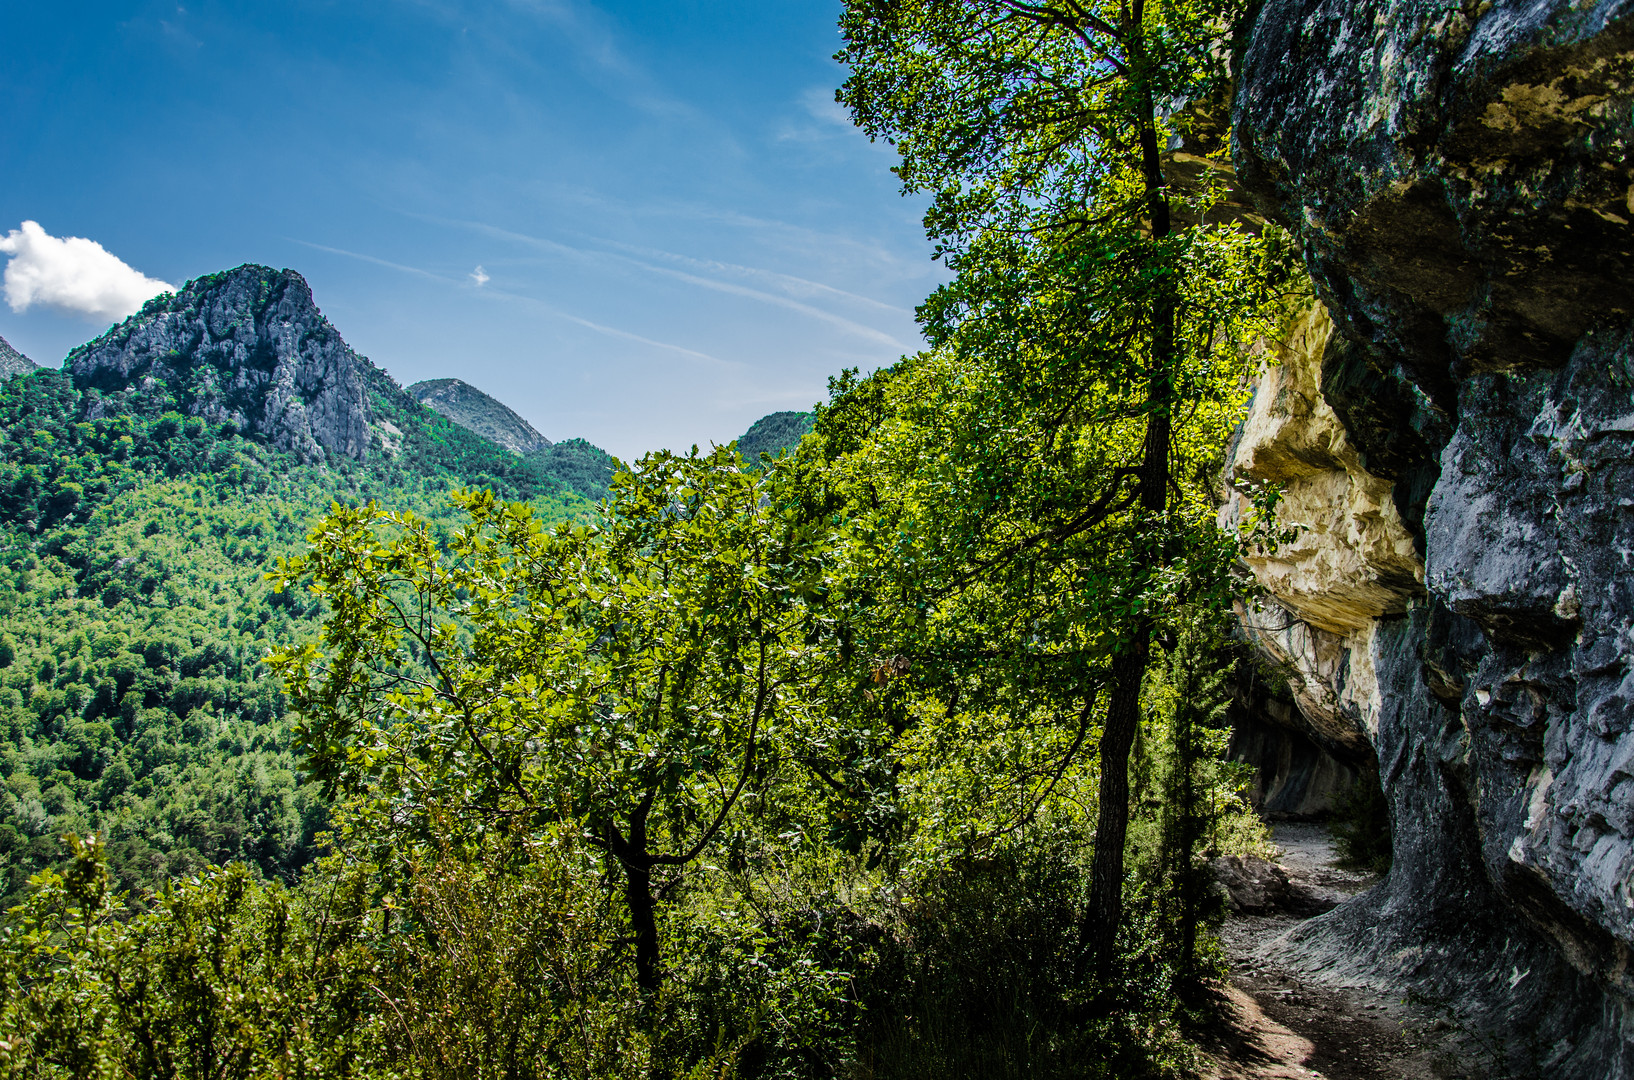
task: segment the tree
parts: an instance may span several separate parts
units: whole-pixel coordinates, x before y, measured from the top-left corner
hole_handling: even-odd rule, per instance
[[[933,194],[925,227],[955,275],[919,312],[950,387],[985,404],[965,414],[973,429],[958,441],[969,467],[924,529],[937,535],[933,591],[981,593],[1013,619],[1034,608],[1041,581],[1061,589],[1069,565],[1081,570],[1059,600],[1071,629],[1054,639],[1101,652],[1109,691],[1100,737],[1098,818],[1085,942],[1101,974],[1110,973],[1121,914],[1130,750],[1139,723],[1142,686],[1166,603],[1196,582],[1187,565],[1218,565],[1219,537],[1212,527],[1213,464],[1240,403],[1250,344],[1275,315],[1276,242],[1237,228],[1221,202],[1228,175],[1221,129],[1210,119],[1229,86],[1228,60],[1242,5],[1154,0],[851,0],[842,21],[851,76],[839,95],[867,134],[894,142],[905,191]],[[1185,145],[1190,190],[1179,189],[1169,145]]]
[[[799,703],[784,691],[800,678],[806,602],[815,583],[816,532],[782,525],[776,516],[781,469],[749,472],[729,449],[705,456],[656,453],[614,480],[609,506],[597,525],[543,528],[524,504],[499,504],[490,493],[459,493],[471,522],[443,550],[421,520],[373,507],[339,508],[313,533],[311,554],[281,564],[280,587],[303,583],[332,606],[322,641],[272,657],[301,715],[310,768],[330,789],[372,804],[359,819],[406,839],[567,826],[604,852],[613,880],[622,880],[639,984],[655,992],[662,978],[657,912],[664,894],[719,835],[740,798],[776,767],[767,749]]]

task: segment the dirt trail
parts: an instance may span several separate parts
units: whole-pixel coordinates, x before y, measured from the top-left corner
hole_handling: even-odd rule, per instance
[[[1461,1062],[1463,1054],[1454,1028],[1427,1008],[1364,987],[1323,985],[1280,964],[1275,942],[1303,919],[1290,913],[1265,916],[1236,915],[1228,919],[1221,934],[1231,965],[1230,985],[1223,987],[1225,1024],[1203,1039],[1216,1062],[1204,1075],[1209,1080],[1469,1080],[1479,1075]],[[1374,884],[1373,876],[1339,868],[1327,831],[1318,824],[1282,824],[1275,828],[1275,838],[1283,853],[1279,861],[1293,885],[1334,904]]]

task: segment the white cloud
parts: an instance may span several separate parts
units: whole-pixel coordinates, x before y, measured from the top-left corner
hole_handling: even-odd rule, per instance
[[[92,240],[78,237],[51,237],[36,221],[24,221],[20,228],[0,238],[0,252],[11,256],[4,273],[4,293],[12,311],[20,313],[37,304],[76,314],[94,322],[119,321],[138,311],[145,301],[161,293],[176,291],[174,286],[142,274]]]
[[[484,285],[492,279],[485,271],[482,265],[479,264],[469,276],[479,288]]]

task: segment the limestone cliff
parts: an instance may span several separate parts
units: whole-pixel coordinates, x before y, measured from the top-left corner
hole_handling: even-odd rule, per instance
[[[1384,884],[1298,933],[1290,947],[1329,972],[1407,984],[1452,1002],[1469,1021],[1501,1034],[1513,1075],[1634,1078],[1634,459],[1634,10],[1632,0],[1267,0],[1242,55],[1235,119],[1237,173],[1267,214],[1299,235],[1323,304],[1292,330],[1280,365],[1268,369],[1232,457],[1237,473],[1284,485],[1286,517],[1307,527],[1295,543],[1251,565],[1274,601],[1243,611],[1248,636],[1286,669],[1310,732],[1332,744],[1362,740],[1377,753],[1396,826],[1396,863]]]
[[[15,374],[24,374],[37,370],[37,366],[32,360],[20,353],[3,338],[0,338],[0,380]]]
[[[137,314],[69,355],[67,365],[77,384],[112,399],[105,408],[174,409],[218,423],[230,423],[306,460],[322,460],[327,454],[360,460],[372,444],[367,390],[376,383],[402,394],[385,376],[351,350],[317,308],[306,281],[294,271],[247,265],[191,281],[179,292],[152,299]]]

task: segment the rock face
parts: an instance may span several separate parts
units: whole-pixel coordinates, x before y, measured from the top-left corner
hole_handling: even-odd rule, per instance
[[[1267,214],[1299,235],[1323,305],[1290,333],[1284,364],[1267,374],[1233,456],[1238,473],[1283,484],[1288,517],[1310,527],[1295,543],[1252,564],[1275,603],[1243,611],[1248,636],[1286,671],[1313,737],[1365,739],[1377,753],[1395,827],[1396,861],[1386,883],[1305,927],[1292,946],[1327,971],[1414,984],[1503,1036],[1516,1075],[1634,1078],[1634,432],[1634,0],[1496,0],[1478,5],[1422,0],[1267,0],[1243,56],[1235,114],[1237,173]]]
[[[1249,794],[1254,807],[1271,819],[1307,819],[1321,816],[1332,810],[1336,799],[1354,785],[1371,759],[1371,753],[1357,754],[1316,742],[1307,731],[1300,730],[1302,718],[1290,703],[1271,701],[1235,717],[1227,757],[1257,766],[1257,779]],[[1278,705],[1282,706],[1282,715],[1274,713]],[[1267,715],[1266,705],[1271,706],[1271,715]]]
[[[67,365],[77,385],[120,400],[121,406],[153,411],[173,410],[236,426],[310,462],[332,455],[361,460],[370,447],[368,388],[390,381],[350,349],[316,306],[306,281],[294,271],[247,265],[191,281],[179,293],[150,300],[136,315],[70,354]]]
[[[1333,902],[1290,880],[1289,874],[1276,864],[1257,857],[1224,856],[1210,861],[1207,866],[1218,893],[1229,910],[1237,914],[1266,915],[1284,911],[1303,916],[1319,914],[1332,908]]]
[[[405,389],[410,396],[456,423],[523,457],[549,449],[552,443],[512,410],[497,400],[459,379],[447,378],[418,382]]]
[[[37,370],[38,366],[30,359],[17,351],[4,338],[0,338],[0,380],[16,374],[24,374]]]

